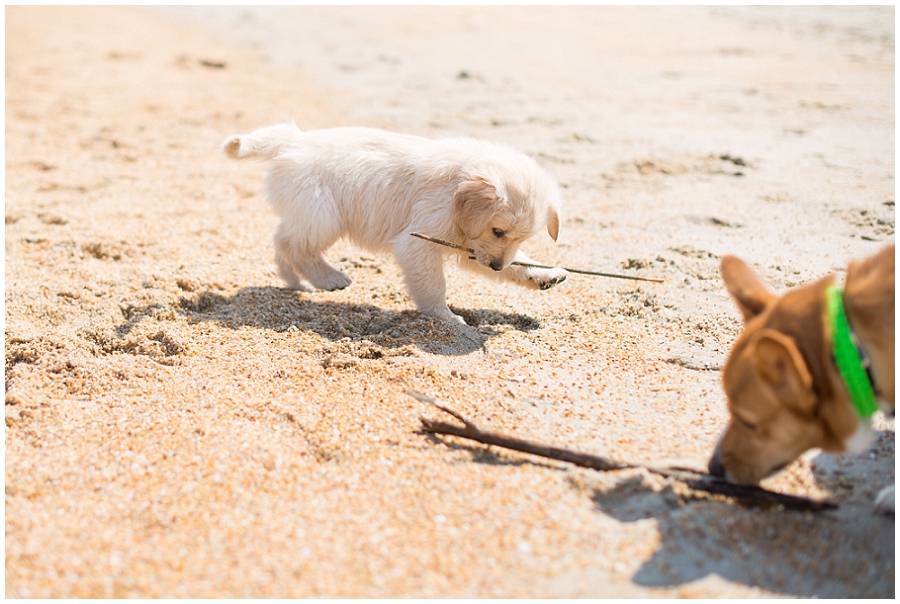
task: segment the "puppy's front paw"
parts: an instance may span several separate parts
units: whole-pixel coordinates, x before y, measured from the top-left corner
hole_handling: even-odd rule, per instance
[[[550,269],[530,269],[528,278],[539,290],[547,290],[554,286],[566,280],[568,273],[564,269],[556,268]]]
[[[320,277],[315,283],[316,287],[323,290],[332,291],[344,289],[350,285],[353,281],[344,273],[339,271],[335,271],[326,277]]]
[[[447,320],[452,323],[456,324],[467,325],[465,319],[461,316],[451,312],[452,318],[448,319]]]
[[[287,289],[301,292],[308,293],[316,291],[316,288],[307,281],[300,279],[294,278],[288,281],[287,282]]]
[[[895,515],[895,488],[892,486],[882,488],[875,500],[874,506],[876,512],[887,515]]]
[[[467,325],[467,324],[464,318],[452,312],[446,305],[444,308],[432,309],[424,309],[420,308],[419,312],[436,318],[448,323]]]

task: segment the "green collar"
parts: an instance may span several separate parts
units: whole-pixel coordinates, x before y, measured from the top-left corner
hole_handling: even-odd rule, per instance
[[[878,408],[871,381],[868,374],[866,366],[861,357],[855,336],[848,322],[842,298],[842,290],[835,286],[830,286],[827,291],[827,306],[829,325],[832,333],[833,347],[833,356],[858,414],[862,418],[870,418]]]

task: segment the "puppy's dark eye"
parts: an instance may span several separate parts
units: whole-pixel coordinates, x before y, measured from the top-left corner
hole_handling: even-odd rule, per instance
[[[505,233],[502,229],[496,228],[492,228],[492,232],[496,238],[502,238],[505,234]]]

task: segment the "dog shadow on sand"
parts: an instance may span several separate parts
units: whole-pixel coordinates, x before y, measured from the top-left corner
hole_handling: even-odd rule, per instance
[[[660,537],[659,549],[631,576],[634,583],[647,587],[668,588],[682,586],[688,596],[693,584],[712,576],[776,594],[804,597],[862,598],[894,597],[894,518],[874,513],[869,482],[880,473],[868,456],[860,456],[853,464],[857,487],[851,496],[842,501],[838,510],[818,513],[802,512],[771,506],[750,506],[702,499],[682,502],[669,486],[658,492],[646,486],[640,476],[621,480],[612,490],[594,490],[592,499],[599,511],[626,524],[652,518],[657,524]],[[845,477],[830,470],[833,459],[825,454],[813,468],[816,481],[830,492],[838,491]],[[893,432],[883,432],[878,437],[893,449]],[[717,585],[703,581],[698,593],[714,592]]]
[[[840,472],[834,472],[834,458],[823,454],[812,466],[817,484],[834,493],[849,474],[857,485],[852,496],[841,501],[839,510],[818,513],[802,512],[769,505],[743,505],[738,503],[704,499],[682,500],[669,483],[661,489],[651,487],[641,475],[621,477],[611,489],[592,488],[589,492],[598,513],[604,514],[626,525],[641,522],[656,522],[660,544],[650,559],[637,568],[630,580],[646,588],[681,588],[683,597],[714,597],[717,590],[728,588],[722,581],[785,597],[882,598],[894,596],[894,518],[872,512],[871,477],[880,474],[887,460],[873,461],[868,455],[858,456]],[[439,435],[421,433],[432,443],[472,453],[470,459],[458,462],[560,468],[539,458],[511,459],[478,445],[448,441]],[[893,431],[880,432],[878,440],[884,450],[893,449]],[[587,588],[595,578],[587,568],[584,578]],[[603,593],[604,585],[597,584],[597,593]]]
[[[466,320],[468,325],[453,325],[413,311],[391,311],[366,304],[317,301],[313,296],[278,287],[248,287],[229,297],[210,291],[201,291],[181,299],[179,311],[191,322],[212,321],[231,328],[247,326],[279,332],[305,331],[316,333],[332,342],[343,339],[366,340],[382,348],[394,349],[412,345],[427,353],[450,356],[464,355],[483,348],[489,339],[510,328],[522,331],[533,331],[541,326],[537,320],[524,315],[487,309],[452,309]]]

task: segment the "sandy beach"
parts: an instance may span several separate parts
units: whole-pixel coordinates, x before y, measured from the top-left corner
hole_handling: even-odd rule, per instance
[[[678,484],[638,469],[603,473],[421,431],[419,416],[448,419],[404,393],[410,388],[437,398],[490,430],[636,463],[704,468],[728,416],[720,371],[742,322],[717,273],[722,255],[739,254],[779,292],[833,273],[842,280],[849,262],[895,241],[894,7],[795,7],[293,7],[271,8],[6,7],[5,401],[6,597],[418,597],[426,598],[552,597],[895,597],[895,518],[872,513],[872,498],[894,478],[894,419],[876,415],[876,443],[861,456],[835,457],[813,450],[762,485],[774,491],[833,500],[841,507],[826,514],[747,506],[723,498],[686,497]],[[276,273],[271,237],[278,220],[262,196],[265,165],[230,161],[218,148],[224,137],[292,119],[303,129],[364,125],[432,137],[463,135],[508,143],[533,157],[561,183],[564,201],[559,242],[541,233],[522,246],[531,257],[550,264],[664,279],[662,284],[575,275],[543,293],[480,279],[447,264],[448,302],[470,325],[452,326],[414,312],[393,258],[339,242],[326,256],[354,280],[345,291],[304,293],[288,291]]]

